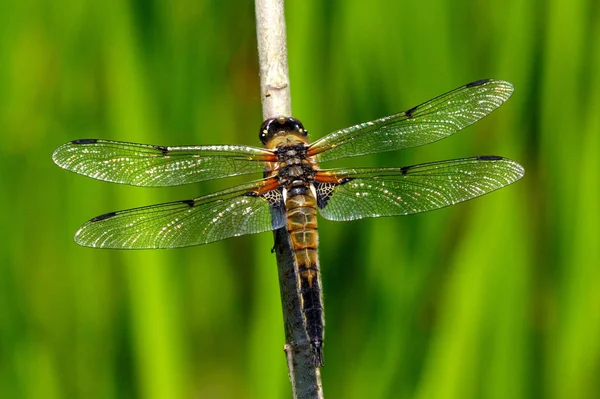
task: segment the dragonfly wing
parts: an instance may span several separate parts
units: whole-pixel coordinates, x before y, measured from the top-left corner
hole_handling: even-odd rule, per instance
[[[271,151],[253,147],[237,145],[191,146],[169,147],[94,139],[83,139],[67,143],[58,148],[53,155],[54,162],[61,167],[70,171],[100,180],[138,186],[174,186],[225,177],[264,171],[264,161],[274,158]]]
[[[309,155],[316,155],[317,162],[323,162],[341,158],[414,147],[441,140],[470,125],[492,112],[511,96],[514,87],[509,82],[489,79],[470,83],[403,112],[336,131],[311,144],[308,151]]]
[[[520,179],[524,174],[524,168],[512,160],[495,156],[482,156],[477,157],[436,162],[399,168],[371,169],[336,169],[322,172],[339,178],[339,183],[326,182],[315,184],[321,215],[328,220],[342,221],[373,217],[404,215],[428,211],[448,206],[480,196],[510,184]]]
[[[268,179],[239,186],[209,195],[190,200],[172,202],[110,213],[96,217],[87,222],[76,232],[75,241],[80,245],[101,248],[130,249],[150,249],[183,247],[204,244],[236,236],[273,230],[285,226],[285,219],[283,197],[279,189],[269,191],[260,195],[256,193]]]

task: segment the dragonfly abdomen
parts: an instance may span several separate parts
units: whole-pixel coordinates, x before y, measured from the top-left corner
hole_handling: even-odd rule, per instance
[[[323,365],[322,353],[324,324],[322,295],[317,248],[318,242],[316,200],[306,186],[293,187],[289,192],[286,200],[287,224],[295,259],[298,288],[301,295],[306,332],[313,348],[315,365],[319,366]]]

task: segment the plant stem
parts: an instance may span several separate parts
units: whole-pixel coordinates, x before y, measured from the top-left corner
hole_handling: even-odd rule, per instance
[[[320,370],[313,365],[313,353],[306,333],[301,305],[300,293],[297,287],[296,266],[287,227],[274,231],[274,248],[278,266],[286,342],[284,347],[294,399],[304,399],[323,398]],[[263,119],[282,116],[291,116],[291,100],[290,96],[285,23],[283,0],[255,0],[261,88],[261,98],[263,109]]]
[[[261,89],[261,100],[263,108],[263,119],[281,116],[291,116],[291,103],[287,55],[286,31],[283,0],[255,0],[256,17]]]

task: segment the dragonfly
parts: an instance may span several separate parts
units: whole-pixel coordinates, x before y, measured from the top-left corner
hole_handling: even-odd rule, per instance
[[[145,187],[173,186],[254,173],[263,173],[263,178],[214,193],[194,198],[102,214],[82,225],[75,234],[75,243],[86,247],[124,249],[151,249],[185,247],[209,243],[233,237],[285,228],[291,244],[305,330],[312,349],[314,366],[323,366],[324,318],[320,270],[318,255],[317,212],[326,220],[345,221],[367,218],[414,214],[438,209],[481,196],[517,181],[524,175],[524,168],[516,162],[500,156],[479,156],[391,168],[348,168],[322,169],[319,164],[343,158],[421,146],[450,136],[491,113],[511,96],[514,87],[508,82],[491,78],[469,83],[403,112],[335,131],[313,142],[308,141],[308,132],[300,121],[291,117],[278,117],[265,120],[258,131],[263,148],[241,145],[162,146],[95,139],[78,139],[60,146],[53,154],[53,161],[64,169],[99,180]]]

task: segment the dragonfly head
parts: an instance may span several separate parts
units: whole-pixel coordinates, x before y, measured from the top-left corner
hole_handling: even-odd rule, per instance
[[[280,117],[276,118],[272,118],[265,120],[261,126],[259,136],[261,143],[270,147],[276,147],[276,145],[268,145],[273,143],[274,138],[282,138],[286,140],[276,140],[279,141],[284,141],[302,143],[306,143],[308,133],[300,121],[291,117]]]

